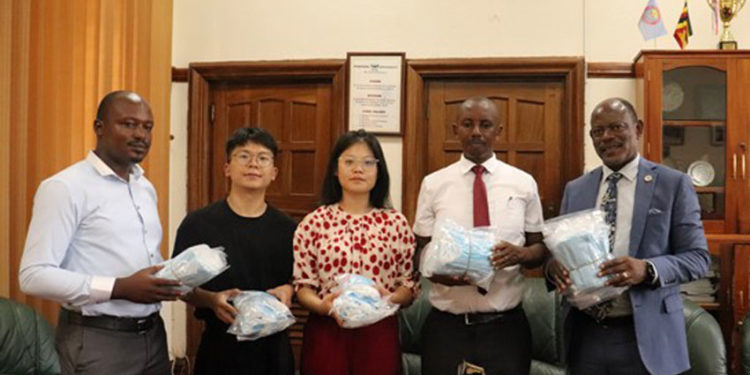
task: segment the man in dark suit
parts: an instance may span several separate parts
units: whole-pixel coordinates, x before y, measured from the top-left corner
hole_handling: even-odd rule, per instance
[[[618,298],[583,311],[571,307],[565,321],[565,340],[571,375],[641,374],[670,375],[688,370],[689,364],[679,284],[702,277],[707,271],[710,261],[697,198],[689,177],[683,173],[641,158],[638,153],[638,141],[643,131],[643,123],[638,118],[632,105],[624,99],[612,98],[599,103],[592,112],[590,134],[595,148],[604,165],[568,183],[565,189],[561,210],[563,214],[599,207],[605,211],[611,230],[611,250],[615,258],[602,264],[600,275],[610,277],[607,284],[631,287]],[[563,292],[571,285],[568,273],[558,262],[551,260],[547,266],[547,277],[556,284],[558,292]]]

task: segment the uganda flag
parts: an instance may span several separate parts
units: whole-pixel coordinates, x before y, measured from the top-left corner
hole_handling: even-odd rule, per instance
[[[685,0],[683,8],[675,30],[673,34],[674,37],[681,49],[684,49],[687,45],[689,41],[689,37],[693,35],[691,24],[688,11],[687,0]]]

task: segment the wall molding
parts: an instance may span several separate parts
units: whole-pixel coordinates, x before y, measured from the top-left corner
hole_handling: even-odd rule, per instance
[[[171,81],[174,82],[187,83],[188,81],[189,73],[189,69],[187,68],[179,68],[172,66],[171,69]]]
[[[630,79],[635,78],[634,63],[626,62],[590,62],[586,64],[587,66],[587,78],[613,78]]]

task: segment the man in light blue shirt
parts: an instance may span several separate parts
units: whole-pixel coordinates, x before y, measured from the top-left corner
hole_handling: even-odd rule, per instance
[[[153,117],[149,104],[135,92],[115,91],[104,97],[100,103],[94,125],[97,141],[96,149],[88,154],[87,158],[71,166],[42,182],[35,195],[33,211],[19,273],[20,286],[25,293],[57,301],[63,304],[56,335],[56,344],[63,374],[168,374],[169,369],[165,330],[159,312],[161,301],[176,299],[180,294],[169,287],[180,283],[154,277],[162,260],[159,250],[162,234],[157,208],[156,191],[138,164],[147,154],[150,148]]]

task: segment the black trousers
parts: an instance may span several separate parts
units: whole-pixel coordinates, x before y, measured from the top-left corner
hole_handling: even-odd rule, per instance
[[[529,373],[531,358],[531,334],[528,322],[522,308],[518,307],[496,317],[473,323],[470,318],[468,325],[466,316],[447,313],[433,308],[426,319],[422,332],[422,373],[430,375],[455,375],[458,367],[464,360],[483,367],[488,375],[525,375]]]
[[[202,335],[196,357],[194,375],[231,375],[235,374],[258,375],[272,374],[277,375],[294,375],[294,359],[287,331],[283,331],[275,334],[252,341],[237,341],[236,336],[226,332],[226,326],[217,328],[207,325]]]
[[[606,319],[602,322],[597,322],[592,318],[576,309],[570,309],[572,322],[571,341],[569,357],[569,371],[571,375],[649,375],[648,371],[640,358],[632,316]]]

